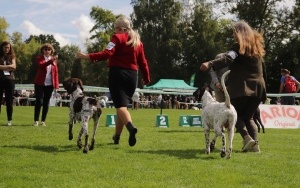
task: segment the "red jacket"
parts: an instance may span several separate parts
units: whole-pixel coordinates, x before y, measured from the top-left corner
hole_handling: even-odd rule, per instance
[[[89,58],[93,61],[109,60],[108,65],[108,67],[112,67],[112,66],[125,68],[134,70],[138,70],[138,68],[140,68],[142,72],[144,82],[147,84],[150,82],[150,77],[148,65],[144,52],[143,44],[141,43],[138,47],[134,48],[130,45],[126,45],[126,43],[129,39],[129,38],[128,34],[114,34],[111,39],[107,47],[104,51],[100,52],[94,53],[89,54]]]
[[[36,62],[38,67],[36,76],[34,82],[34,84],[39,85],[44,85],[45,80],[47,71],[47,69],[46,67],[51,64],[52,64],[52,70],[51,72],[52,76],[52,80],[53,88],[55,89],[59,89],[58,69],[57,64],[56,62],[56,65],[53,65],[53,61],[54,62],[52,59],[46,62],[46,61],[43,55],[41,55],[36,57]],[[56,59],[55,61],[57,62]]]

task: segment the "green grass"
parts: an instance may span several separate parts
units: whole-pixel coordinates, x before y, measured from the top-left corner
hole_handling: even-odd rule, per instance
[[[209,155],[204,154],[205,147],[203,129],[199,127],[182,127],[178,125],[180,115],[196,115],[200,111],[184,110],[163,110],[163,114],[169,115],[169,128],[163,128],[155,127],[156,115],[160,113],[160,109],[148,109],[130,110],[134,124],[138,127],[137,144],[133,147],[128,146],[128,134],[125,128],[119,145],[113,145],[111,139],[115,128],[105,127],[106,115],[114,113],[114,109],[104,109],[97,135],[95,149],[86,155],[77,149],[76,140],[81,124],[76,124],[74,131],[74,137],[73,141],[68,140],[68,108],[51,107],[46,121],[47,127],[33,127],[33,106],[14,107],[13,127],[6,127],[6,108],[2,106],[2,111],[0,120],[0,170],[1,176],[0,187],[88,187],[192,187],[277,187],[300,187],[300,155],[300,129],[267,129],[265,134],[259,133],[261,153],[241,153],[242,140],[239,134],[235,133],[232,158],[228,160],[220,157],[219,151],[220,147],[220,138],[217,143],[217,149]],[[88,130],[92,131],[92,122]]]

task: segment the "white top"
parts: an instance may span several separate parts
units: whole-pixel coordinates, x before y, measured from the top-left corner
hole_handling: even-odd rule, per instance
[[[45,82],[44,81],[45,86],[53,85],[52,80],[52,74],[51,73],[52,69],[52,65],[51,64],[46,67],[47,71],[46,75]],[[44,56],[45,60],[48,61],[50,60],[50,56],[48,57]]]

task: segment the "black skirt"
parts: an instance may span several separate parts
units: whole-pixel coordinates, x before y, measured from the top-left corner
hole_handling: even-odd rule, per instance
[[[135,91],[137,84],[137,71],[129,69],[126,69],[118,67],[109,67],[109,74],[108,83],[111,96],[113,102],[115,107],[118,108],[123,107],[127,107],[131,101],[131,99]]]

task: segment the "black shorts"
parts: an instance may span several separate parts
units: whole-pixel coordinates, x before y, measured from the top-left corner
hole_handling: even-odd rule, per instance
[[[109,67],[109,74],[108,83],[111,96],[113,102],[115,107],[118,108],[122,107],[126,107],[128,106],[135,91],[137,84],[137,71],[129,69],[127,69],[116,67]]]

